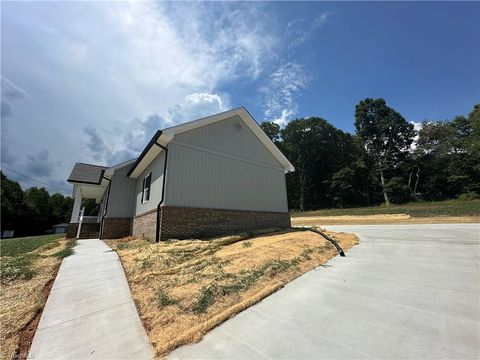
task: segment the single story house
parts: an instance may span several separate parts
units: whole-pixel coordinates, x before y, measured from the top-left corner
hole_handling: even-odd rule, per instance
[[[290,222],[287,201],[285,174],[294,171],[294,167],[262,130],[244,107],[236,109],[157,131],[138,158],[110,167],[76,163],[68,179],[74,186],[74,207],[67,237],[76,237],[82,198],[94,198],[100,207],[98,218],[85,217],[82,221],[80,237],[90,237],[96,234],[101,238],[119,238],[130,235],[154,241],[169,239],[199,238],[269,227],[290,227]]]

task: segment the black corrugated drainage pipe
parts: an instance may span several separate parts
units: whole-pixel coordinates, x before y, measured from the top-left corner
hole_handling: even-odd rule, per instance
[[[305,227],[299,227],[294,229],[301,229],[311,231],[320,235],[330,242],[334,245],[338,252],[341,257],[345,257],[345,254],[343,250],[336,241],[327,235],[323,232],[315,228]]]
[[[107,214],[108,208],[109,197],[110,193],[111,185],[111,179],[106,178],[103,174],[101,177],[109,182],[108,189],[105,206],[104,213],[102,216],[100,231],[99,238],[102,239],[103,239],[104,227],[104,221]]]
[[[156,238],[155,240],[157,244],[160,240],[160,208],[164,200],[165,189],[166,179],[167,161],[168,157],[168,149],[164,146],[160,144],[156,139],[154,143],[165,151],[165,155],[164,168],[163,174],[162,189],[162,193],[160,201],[157,206],[156,221]]]

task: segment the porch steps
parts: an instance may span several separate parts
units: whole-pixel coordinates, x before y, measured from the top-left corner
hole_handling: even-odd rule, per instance
[[[100,225],[99,223],[84,223],[81,225],[80,236],[79,234],[79,239],[99,239]]]

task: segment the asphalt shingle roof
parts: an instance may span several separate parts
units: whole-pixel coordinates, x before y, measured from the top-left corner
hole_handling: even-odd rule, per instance
[[[100,184],[102,179],[103,173],[107,167],[89,164],[81,163],[76,163],[70,174],[69,178],[66,180],[69,182],[87,183],[94,184]]]

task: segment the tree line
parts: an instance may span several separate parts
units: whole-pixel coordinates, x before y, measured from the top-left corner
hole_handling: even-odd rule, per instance
[[[289,208],[293,210],[305,210],[336,207],[351,207],[408,202],[422,200],[441,200],[459,197],[471,199],[477,198],[480,191],[480,104],[476,105],[468,116],[457,116],[452,120],[438,121],[424,120],[419,131],[397,111],[387,105],[384,99],[367,98],[356,104],[354,120],[356,134],[350,134],[335,127],[321,117],[311,117],[292,120],[283,128],[271,121],[260,124],[265,132],[295,166],[296,171],[287,175],[287,185]]]
[[[74,201],[72,197],[64,196],[59,193],[50,194],[45,188],[31,187],[23,191],[18,182],[8,178],[0,171],[1,181],[1,230],[15,230],[14,237],[25,236],[45,233],[46,230],[51,230],[53,225],[61,223],[69,223]]]

